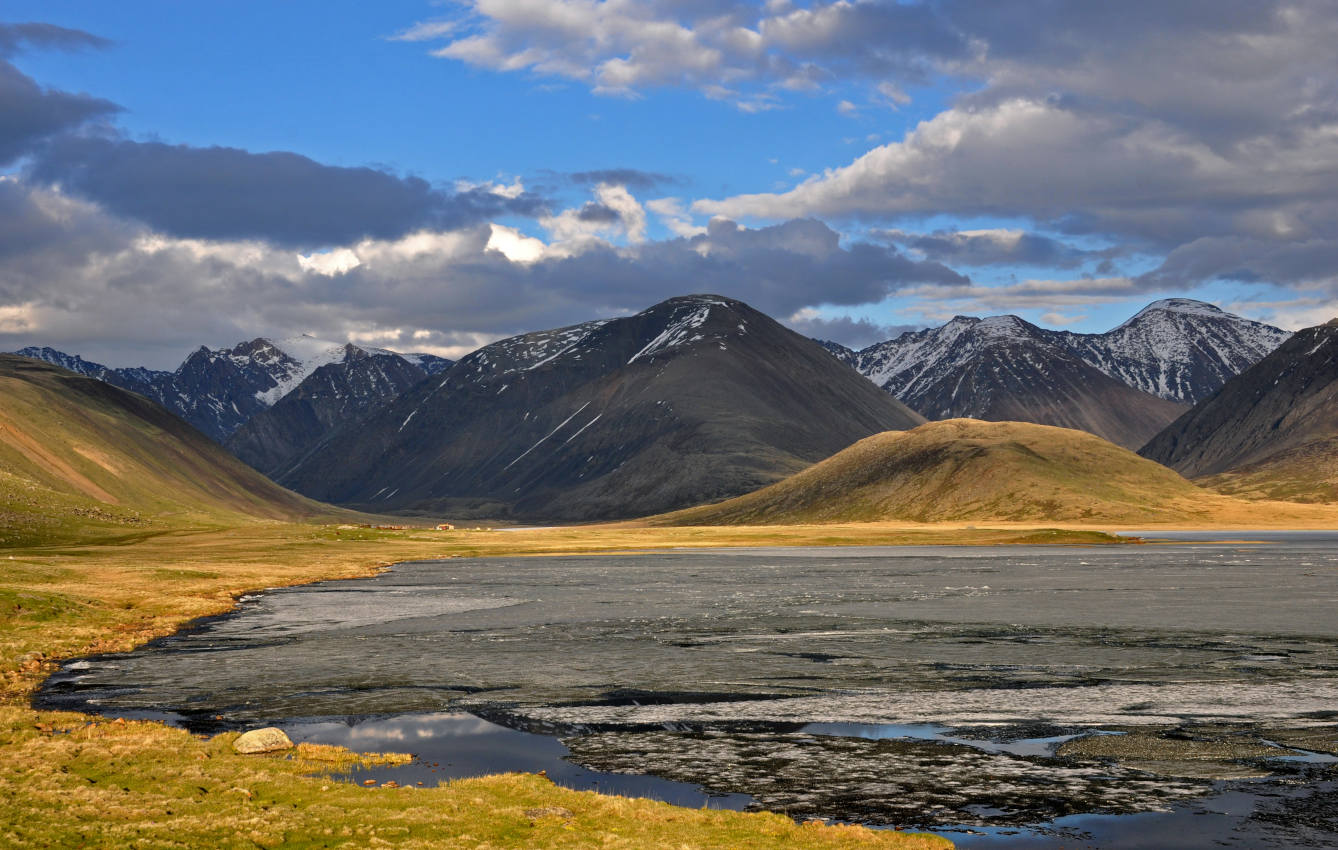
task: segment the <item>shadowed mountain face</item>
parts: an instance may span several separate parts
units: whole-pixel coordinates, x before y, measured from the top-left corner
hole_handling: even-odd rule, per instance
[[[1337,475],[1338,437],[1338,324],[1332,323],[1299,331],[1275,351],[1226,384],[1215,395],[1202,402],[1142,447],[1139,453],[1194,478],[1229,473],[1247,476],[1263,494],[1286,498],[1321,498],[1332,494]],[[1291,481],[1290,488],[1276,489],[1286,479]],[[1216,484],[1230,484],[1229,478]]]
[[[1184,518],[1216,499],[1173,472],[1086,432],[1024,423],[954,419],[929,423],[912,430],[874,435],[768,488],[717,504],[690,509],[651,520],[659,525],[748,524],[828,522],[993,520],[1036,521],[1105,521],[1132,522]]]
[[[637,516],[733,496],[772,482],[875,432],[912,427],[924,420],[808,340],[740,302],[715,296],[689,296],[668,300],[634,316],[515,337],[492,344],[464,358],[439,379],[426,380],[354,428],[339,431],[278,480],[314,497],[386,509],[482,516],[572,520]]]
[[[285,490],[245,465],[208,438],[154,402],[100,380],[79,375],[41,361],[10,355],[0,355],[0,510],[0,537],[7,541],[60,536],[63,529],[101,525],[106,530],[134,531],[156,514],[194,520],[244,516],[291,519],[317,515],[325,508]]]
[[[1021,421],[1084,430],[1126,447],[1136,448],[1184,411],[1184,406],[1135,389],[1091,366],[1055,339],[1056,335],[1011,315],[981,319],[958,317],[940,328],[908,333],[891,342],[858,353],[858,368],[876,383],[931,420],[965,417],[993,421]]]
[[[302,457],[335,428],[362,418],[427,376],[424,370],[402,356],[386,351],[367,351],[348,343],[343,350],[343,359],[317,368],[272,406],[254,415],[226,440],[225,446],[246,463],[274,478]]]

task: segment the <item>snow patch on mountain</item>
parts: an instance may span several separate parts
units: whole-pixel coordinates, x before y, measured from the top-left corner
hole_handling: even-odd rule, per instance
[[[704,304],[689,310],[678,308],[684,315],[676,315],[666,328],[627,361],[629,365],[644,356],[649,357],[658,352],[703,339],[703,335],[691,333],[705,324],[710,317],[711,304]]]
[[[327,364],[343,362],[350,352],[345,344],[330,342],[305,334],[276,341],[264,339],[280,356],[274,357],[267,351],[259,352],[253,359],[271,366],[268,370],[276,383],[272,388],[256,393],[256,399],[267,407],[272,406],[295,388],[318,368]]]

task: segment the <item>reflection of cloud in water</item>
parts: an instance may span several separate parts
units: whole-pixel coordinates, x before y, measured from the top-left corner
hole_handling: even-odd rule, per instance
[[[358,720],[348,723],[332,722],[308,722],[296,726],[297,734],[306,738],[319,737],[324,743],[332,743],[338,737],[340,745],[365,751],[367,743],[410,742],[444,738],[455,738],[513,734],[512,730],[467,713],[444,712],[440,713],[404,715],[387,718]]]

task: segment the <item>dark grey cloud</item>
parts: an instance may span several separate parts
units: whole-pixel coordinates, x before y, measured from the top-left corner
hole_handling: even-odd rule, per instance
[[[119,107],[109,101],[87,95],[44,88],[9,62],[0,58],[0,166],[8,164],[27,153],[43,139],[72,130],[97,119],[105,118],[119,111]],[[88,33],[41,23],[0,24],[0,57],[9,57],[25,48],[70,49],[103,47],[109,42]]]
[[[341,289],[363,309],[378,310],[382,298],[406,298],[405,315],[425,316],[437,309],[443,325],[483,332],[517,332],[587,320],[594,314],[611,315],[638,310],[665,298],[688,292],[708,291],[738,298],[774,316],[787,317],[804,308],[822,304],[855,305],[879,301],[905,286],[966,286],[970,280],[938,262],[911,260],[890,246],[861,243],[841,246],[839,234],[817,220],[798,220],[750,230],[726,220],[715,220],[704,235],[642,244],[623,249],[597,245],[572,256],[548,258],[529,264],[511,263],[494,252],[450,266],[451,289],[431,291],[433,284],[443,278],[443,270],[432,260],[398,266],[390,279],[383,268],[356,268],[343,277]]]
[[[1334,282],[1333,269],[1338,268],[1338,239],[1320,238],[1282,242],[1259,239],[1217,237],[1196,240],[1173,249],[1157,268],[1137,277],[1138,282],[1149,290],[1182,287],[1218,280],[1309,285]]]
[[[812,78],[860,77],[895,81],[901,85],[925,84],[944,64],[965,61],[972,55],[971,34],[935,3],[865,2],[846,3],[836,2],[795,9],[762,19],[759,30],[769,48],[767,73],[787,80],[806,68]]]
[[[73,50],[88,48],[103,48],[112,44],[109,40],[81,30],[67,28],[43,22],[32,22],[12,23],[0,22],[0,56],[8,57],[26,48]]]
[[[885,325],[865,319],[857,319],[847,316],[826,317],[803,315],[788,319],[784,322],[794,330],[810,338],[835,342],[856,351],[877,343],[895,338],[908,331],[918,330],[920,326],[908,325]]]
[[[594,223],[606,223],[611,224],[621,222],[621,217],[617,211],[603,204],[588,202],[579,209],[576,216],[580,221]]]
[[[611,168],[569,173],[568,178],[577,185],[595,185],[600,183],[623,186],[629,189],[648,190],[664,185],[671,185],[679,183],[679,179],[669,175],[629,168]]]
[[[297,247],[350,243],[363,238],[394,238],[421,228],[450,229],[509,214],[533,215],[547,210],[547,201],[529,192],[510,198],[481,187],[459,192],[444,191],[417,177],[401,177],[374,168],[329,166],[291,152],[254,153],[236,148],[190,146],[82,136],[67,136],[51,140],[35,155],[27,176],[35,182],[60,185],[65,191],[95,201],[114,214],[138,220],[170,235],[210,239],[260,239]]]

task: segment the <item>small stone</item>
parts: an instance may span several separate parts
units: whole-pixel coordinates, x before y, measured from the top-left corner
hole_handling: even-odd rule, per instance
[[[568,819],[574,817],[574,813],[570,810],[564,807],[556,806],[548,806],[544,807],[524,809],[523,813],[525,817],[534,820],[550,817],[554,817]]]
[[[236,752],[243,754],[256,754],[280,751],[293,748],[294,744],[282,730],[274,727],[267,727],[246,732],[234,741],[233,746]]]

